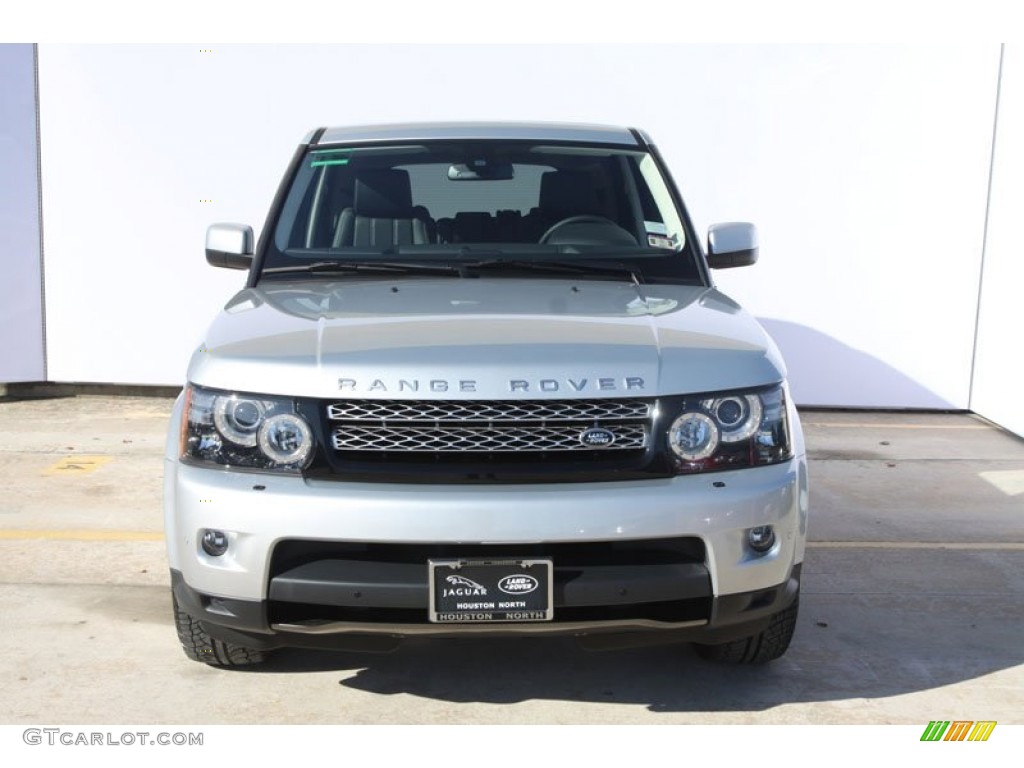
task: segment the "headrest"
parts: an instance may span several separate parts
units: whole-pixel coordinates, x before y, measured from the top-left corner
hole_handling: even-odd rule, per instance
[[[591,175],[583,171],[562,170],[545,172],[541,178],[539,206],[542,211],[563,214],[587,214],[602,213],[602,208]]]
[[[409,217],[412,206],[411,185],[407,171],[388,169],[364,170],[357,175],[355,182],[353,207],[356,214],[377,218],[396,218]]]

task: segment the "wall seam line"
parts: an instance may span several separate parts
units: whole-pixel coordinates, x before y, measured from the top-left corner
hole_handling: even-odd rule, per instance
[[[985,267],[993,184],[1001,93],[1001,87],[1005,49],[1005,43],[1001,43],[996,83],[996,94],[993,118],[993,125],[990,152],[988,181],[986,193],[986,201],[977,293],[968,396],[968,408],[974,412],[974,399],[975,379],[983,293],[984,289]]]
[[[41,311],[40,326],[42,350],[42,363],[43,381],[49,381],[47,330],[46,283],[44,240],[43,211],[42,176],[42,166],[39,70],[38,44],[36,42],[33,46],[33,66],[35,113],[37,196],[37,212],[39,247],[40,305]]]

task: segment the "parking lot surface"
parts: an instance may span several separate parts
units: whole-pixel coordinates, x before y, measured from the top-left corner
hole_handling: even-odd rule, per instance
[[[811,523],[797,634],[787,656],[765,667],[729,668],[701,661],[686,645],[586,653],[568,639],[415,640],[388,656],[283,650],[259,671],[224,671],[186,660],[173,629],[162,530],[161,483],[163,441],[172,401],[164,397],[85,396],[0,402],[0,724],[367,723],[638,723],[875,723],[926,724],[935,718],[1024,721],[1024,441],[967,414],[804,412],[811,463]]]

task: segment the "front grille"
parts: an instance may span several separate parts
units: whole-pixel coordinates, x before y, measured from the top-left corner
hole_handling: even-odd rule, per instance
[[[405,401],[383,400],[377,401],[355,400],[337,402],[328,406],[328,419],[332,421],[393,423],[454,422],[482,422],[486,423],[532,421],[543,422],[564,422],[571,421],[590,422],[640,420],[649,418],[652,406],[646,400],[565,400],[543,401]]]
[[[630,397],[602,399],[506,400],[385,400],[335,399],[303,402],[303,414],[316,424],[317,438],[324,451],[305,474],[309,478],[363,482],[448,484],[471,483],[481,484],[524,483],[609,482],[670,476],[673,470],[663,461],[661,411],[655,398]]]
[[[615,437],[611,442],[595,445],[585,443],[580,439],[589,429],[584,426],[472,427],[458,426],[419,427],[415,426],[382,427],[346,426],[335,429],[331,437],[335,450],[434,452],[529,452],[644,449],[647,439],[647,432],[643,425],[624,424],[606,430]]]
[[[415,453],[534,453],[591,451],[644,450],[648,444],[652,406],[647,400],[530,401],[341,401],[327,406],[331,443],[336,451]]]

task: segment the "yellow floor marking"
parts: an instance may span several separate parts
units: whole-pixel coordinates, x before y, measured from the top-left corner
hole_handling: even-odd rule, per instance
[[[35,539],[77,541],[161,541],[165,538],[162,533],[141,531],[95,530],[62,530],[0,529],[0,540],[26,540]]]
[[[43,471],[43,475],[48,476],[65,475],[63,476],[84,474],[94,471],[103,465],[111,461],[113,457],[108,455],[79,455],[77,456],[67,456]]]
[[[856,422],[842,423],[803,421],[803,426],[833,428],[872,428],[880,430],[893,429],[931,429],[954,430],[986,430],[991,428],[985,425],[950,425],[928,424],[901,424],[879,423],[862,423]]]
[[[980,472],[979,476],[1007,495],[1014,496],[1024,494],[1024,470],[1004,470],[1000,471],[990,471]]]

